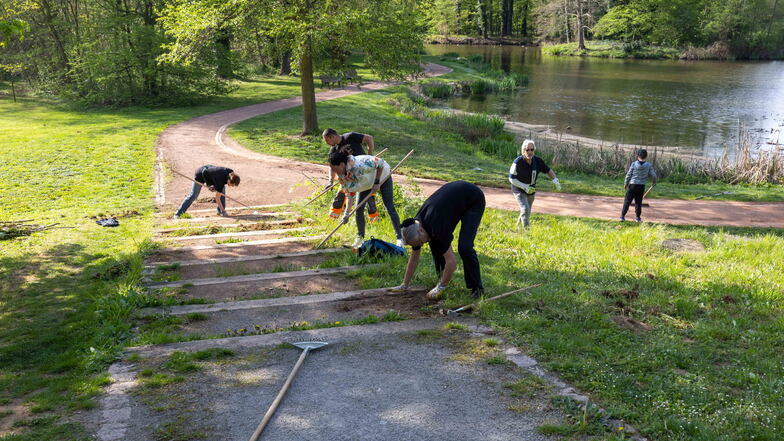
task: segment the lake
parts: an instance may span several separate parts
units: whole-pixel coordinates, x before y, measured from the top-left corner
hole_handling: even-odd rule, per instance
[[[609,59],[581,57],[559,57],[544,55],[535,47],[440,45],[426,45],[427,52],[436,56],[451,51],[466,57],[479,53],[486,61],[503,70],[526,73],[530,80],[528,86],[512,93],[493,94],[485,96],[455,97],[448,100],[448,105],[459,110],[497,114],[514,121],[551,126],[566,133],[612,142],[649,145],[686,147],[696,153],[711,156],[719,155],[726,148],[732,150],[737,146],[739,130],[750,135],[756,148],[779,149],[770,143],[784,142],[781,132],[784,127],[784,61],[742,62]]]

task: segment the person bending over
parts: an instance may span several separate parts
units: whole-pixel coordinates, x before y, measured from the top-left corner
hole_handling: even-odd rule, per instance
[[[215,200],[217,207],[217,213],[222,216],[228,215],[225,209],[225,197],[219,193],[225,194],[225,185],[234,187],[238,186],[240,182],[240,176],[235,174],[233,170],[228,168],[209,165],[205,165],[196,170],[194,178],[198,183],[194,182],[191,190],[181,204],[174,217],[179,217],[186,212],[191,205],[198,197],[202,187],[199,183],[206,185],[210,191],[215,192]]]
[[[369,135],[354,132],[350,132],[342,135],[338,134],[337,131],[331,128],[326,128],[321,135],[325,143],[330,146],[328,154],[343,149],[348,149],[349,153],[356,157],[366,154],[363,148],[363,143],[367,145],[367,155],[373,155],[375,146],[373,137]],[[330,214],[331,217],[337,219],[343,210],[346,202],[345,193],[339,191],[334,197]],[[375,197],[371,197],[367,203],[368,209],[368,215],[371,222],[375,222],[378,218],[378,212]],[[330,170],[329,185],[333,184],[335,176]]]
[[[641,222],[642,199],[645,192],[645,186],[649,177],[652,179],[652,185],[656,185],[657,176],[651,164],[646,161],[647,157],[647,149],[640,149],[637,156],[637,160],[631,164],[625,178],[624,185],[624,190],[627,190],[624,200],[620,221],[624,221],[632,200],[635,202],[635,208],[636,222]]]
[[[440,277],[438,284],[427,293],[428,298],[435,299],[439,297],[450,281],[456,266],[456,260],[451,248],[454,231],[458,223],[462,223],[458,239],[458,252],[463,262],[466,285],[474,298],[479,298],[483,293],[479,261],[473,244],[485,209],[485,196],[479,186],[463,181],[455,181],[444,185],[427,199],[414,217],[404,220],[401,226],[405,243],[413,248],[409,258],[402,285],[393,289],[397,291],[403,291],[408,289],[420,259],[420,251],[423,244],[428,242],[436,270]]]
[[[561,190],[561,185],[553,170],[551,170],[543,160],[535,155],[535,145],[533,140],[526,140],[522,143],[521,150],[521,155],[514,160],[510,168],[508,179],[512,186],[512,192],[518,203],[520,210],[520,214],[518,218],[518,224],[522,223],[524,228],[529,227],[532,207],[535,197],[537,177],[541,173],[545,173],[550,177],[555,185],[557,190]]]
[[[331,153],[329,158],[331,171],[338,179],[343,191],[348,195],[345,211],[341,222],[347,223],[349,214],[355,202],[357,203],[369,195],[380,192],[383,203],[387,210],[397,238],[397,245],[402,246],[399,217],[394,206],[393,183],[389,164],[380,158],[369,155],[352,156],[348,150],[340,150]],[[356,219],[358,235],[353,247],[358,248],[364,242],[365,228],[364,205],[356,209]]]

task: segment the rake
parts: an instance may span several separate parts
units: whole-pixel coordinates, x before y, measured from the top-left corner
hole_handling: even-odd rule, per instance
[[[303,350],[296,363],[283,386],[265,414],[262,420],[248,441],[257,441],[266,426],[272,417],[286,393],[302,365],[307,355],[312,350],[316,350],[329,344],[327,342],[311,341],[289,343]]]

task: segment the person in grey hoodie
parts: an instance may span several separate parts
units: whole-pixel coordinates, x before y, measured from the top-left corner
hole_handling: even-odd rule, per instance
[[[636,222],[641,222],[641,216],[642,200],[645,190],[645,186],[649,178],[653,179],[651,184],[655,186],[657,177],[652,165],[646,161],[647,153],[647,149],[640,149],[637,156],[637,160],[631,164],[625,178],[624,185],[624,189],[627,191],[624,200],[620,221],[624,221],[632,200],[635,202],[635,206]]]

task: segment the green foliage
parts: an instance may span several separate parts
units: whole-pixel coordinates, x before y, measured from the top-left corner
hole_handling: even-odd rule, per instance
[[[24,38],[24,33],[29,31],[29,24],[23,20],[17,19],[11,19],[7,20],[0,20],[0,47],[6,46],[10,41],[13,36],[21,40]]]

